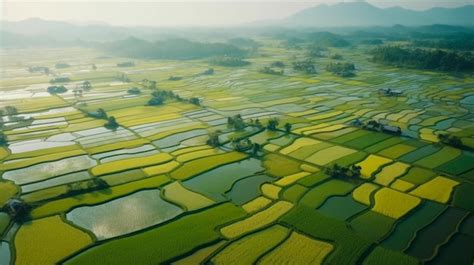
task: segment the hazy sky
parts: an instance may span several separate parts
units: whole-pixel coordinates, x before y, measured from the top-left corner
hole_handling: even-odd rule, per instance
[[[0,0],[0,12],[2,20],[16,21],[32,17],[37,17],[45,19],[80,22],[81,21],[99,21],[114,25],[188,26],[186,25],[205,26],[233,25],[265,19],[276,19],[285,17],[303,9],[323,3],[334,4],[343,0],[295,0],[291,1],[285,0],[259,0],[255,1],[245,0],[236,1],[232,0],[209,1],[193,0],[164,1],[160,0],[121,1],[113,0],[54,0]],[[439,6],[446,7],[452,7],[470,4],[474,4],[474,0],[447,0],[443,1],[423,0],[368,0],[368,2],[380,7],[400,6],[412,9],[426,9]]]

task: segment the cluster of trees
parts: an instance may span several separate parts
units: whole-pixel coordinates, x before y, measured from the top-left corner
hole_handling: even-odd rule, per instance
[[[208,69],[202,72],[201,75],[213,75],[214,73],[214,69],[212,68],[208,68]]]
[[[227,119],[227,123],[228,127],[232,128],[238,131],[244,130],[245,126],[246,128],[246,124],[245,122],[240,114],[237,114],[232,117],[228,117]]]
[[[320,47],[346,47],[350,46],[350,42],[349,42],[341,36],[340,35],[328,32],[316,32],[308,34],[307,39],[312,43]]]
[[[251,154],[255,156],[257,156],[260,151],[261,151],[262,147],[261,145],[257,143],[253,143],[249,138],[244,138],[246,139],[240,139],[232,140],[231,143],[232,147],[233,145],[234,150],[241,152],[245,152],[251,150]]]
[[[106,189],[110,187],[108,183],[104,180],[98,177],[97,177],[90,180],[88,180],[84,182],[80,182],[72,183],[67,185],[67,192],[62,196],[67,197],[68,197],[86,193],[98,190]]]
[[[55,68],[60,69],[66,68],[70,67],[70,65],[66,63],[57,63],[55,66]]]
[[[142,83],[144,87],[149,89],[154,90],[157,88],[157,82],[153,80],[144,79],[143,78]]]
[[[108,116],[104,109],[100,108],[96,111],[93,111],[87,112],[87,115],[94,118],[101,119],[107,119],[108,117]]]
[[[365,123],[359,120],[359,119],[355,119],[357,120],[352,121],[352,125],[368,130],[375,131],[383,132],[393,134],[399,135],[403,133],[400,127],[396,126],[385,125],[375,120],[370,120]]]
[[[353,63],[343,62],[337,62],[335,63],[331,62],[326,66],[326,70],[333,73],[334,74],[343,77],[349,77],[354,76],[355,67]]]
[[[127,92],[128,93],[133,95],[137,95],[141,93],[141,90],[137,87],[132,87],[128,89]]]
[[[211,132],[208,135],[209,139],[206,142],[207,144],[211,146],[216,147],[220,146],[220,143],[221,145],[219,138],[219,134],[222,132],[219,130]]]
[[[274,117],[268,120],[267,129],[270,130],[277,130],[277,128],[279,124],[279,119]]]
[[[452,71],[458,72],[471,71],[474,69],[474,56],[470,53],[461,53],[439,50],[412,49],[395,46],[383,46],[375,49],[371,52],[373,56],[373,61],[399,67],[403,67],[427,70]]]
[[[336,163],[332,167],[328,167],[325,169],[325,173],[335,178],[355,179],[361,176],[361,167],[353,164],[354,165],[348,166],[350,167],[341,166]]]
[[[165,96],[161,93],[163,91],[155,91],[151,93],[152,97],[148,102],[147,105],[152,106],[154,106],[163,105],[165,100]]]
[[[293,69],[298,71],[302,71],[306,73],[307,74],[316,74],[316,68],[313,61],[311,60],[306,60],[302,61],[299,61],[293,62]]]
[[[104,125],[104,127],[108,129],[113,130],[117,129],[119,126],[118,122],[117,122],[115,117],[114,116],[110,116],[107,118],[107,122]]]
[[[11,218],[13,220],[17,222],[21,223],[29,219],[29,216],[32,208],[30,204],[19,198],[12,198],[4,205],[2,210],[7,213]]]
[[[69,82],[71,81],[69,77],[57,77],[52,79],[51,78],[50,83],[58,83]]]
[[[64,85],[61,85],[57,86],[49,86],[47,89],[47,90],[50,94],[54,94],[63,93],[67,92],[68,90]]]
[[[3,110],[1,108],[0,111],[0,116],[6,115],[9,116],[18,114],[18,111],[16,107],[12,106],[5,106]]]
[[[246,61],[241,57],[225,56],[219,56],[221,57],[216,57],[212,59],[211,59],[210,63],[214,65],[229,67],[240,67],[245,66],[250,64],[250,62]]]
[[[123,62],[121,63],[117,63],[117,67],[131,67],[135,66],[135,63],[133,62]]]
[[[167,79],[170,81],[178,81],[184,79],[180,76],[171,76]]]
[[[416,47],[420,47],[440,49],[459,50],[470,51],[474,50],[474,37],[471,36],[470,38],[465,37],[465,38],[448,39],[434,40],[416,40],[412,41],[412,46]]]
[[[102,48],[106,50],[122,56],[134,58],[163,59],[178,59],[182,60],[191,59],[198,59],[216,56],[225,56],[223,55],[238,57],[244,56],[246,51],[235,46],[235,45],[223,43],[207,43],[195,42],[183,39],[170,39],[161,41],[153,42],[135,38],[127,38],[129,39],[108,43],[103,45]]]
[[[82,88],[86,90],[90,90],[92,87],[92,85],[90,81],[86,80],[87,81],[82,82],[81,86],[80,84],[81,88]]]
[[[8,144],[8,140],[6,135],[5,135],[3,131],[0,131],[0,146],[7,146]]]
[[[104,127],[111,130],[115,130],[116,129],[120,126],[116,120],[117,119],[113,116],[108,116],[108,115],[104,109],[100,108],[95,111],[90,111],[86,112],[88,116],[98,119],[102,119],[106,120],[106,124],[105,122]],[[83,112],[85,111],[83,110],[82,110]]]
[[[0,130],[4,129],[5,127],[5,123],[8,122],[15,122],[15,124],[11,124],[10,128],[11,127],[18,127],[27,126],[33,122],[33,117],[30,117],[26,118],[23,116],[17,115],[18,111],[16,107],[12,106],[6,106],[2,109],[0,109]],[[6,145],[7,143],[7,138],[3,133],[0,137],[0,145]],[[3,119],[4,115],[8,119]]]
[[[234,45],[240,48],[243,48],[252,50],[256,50],[260,45],[259,43],[254,40],[249,38],[237,37],[238,38],[233,38],[228,40],[228,42],[229,44]]]
[[[261,73],[275,75],[283,75],[284,71],[283,69],[279,70],[275,70],[270,67],[266,66],[264,68],[260,70]]]
[[[199,98],[195,97],[187,98],[183,98],[177,94],[176,94],[172,91],[160,90],[156,89],[151,93],[152,97],[148,102],[147,105],[152,106],[156,106],[164,104],[165,100],[168,99],[174,99],[181,102],[187,102],[191,104],[199,106],[201,104],[201,100]]]
[[[116,77],[121,81],[127,83],[131,82],[130,81],[129,77],[124,73],[117,73]]]
[[[272,67],[280,68],[284,68],[285,67],[285,63],[281,61],[276,61],[272,63],[271,66]]]
[[[360,41],[360,44],[369,45],[380,45],[384,44],[383,40],[379,39],[365,39]]]
[[[447,145],[449,145],[458,148],[463,148],[465,147],[462,141],[459,137],[441,133],[437,135],[437,136],[440,141],[441,142]]]
[[[314,58],[321,58],[325,57],[325,56],[324,52],[328,49],[319,46],[313,45],[309,48],[308,52],[308,56]]]
[[[34,66],[32,67],[28,67],[28,71],[31,73],[38,72],[43,73],[48,75],[50,73],[50,69],[48,67],[38,66]]]

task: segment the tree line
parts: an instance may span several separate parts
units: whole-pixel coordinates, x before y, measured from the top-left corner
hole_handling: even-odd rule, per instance
[[[471,53],[460,53],[451,51],[435,50],[415,49],[405,48],[397,46],[383,46],[374,49],[371,53],[373,57],[371,59],[375,62],[391,65],[398,67],[411,68],[425,70],[452,71],[457,72],[472,71],[474,68],[474,59]]]

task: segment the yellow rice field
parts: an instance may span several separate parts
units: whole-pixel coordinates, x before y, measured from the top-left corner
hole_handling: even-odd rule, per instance
[[[371,183],[364,183],[358,187],[353,191],[352,195],[354,199],[355,200],[366,205],[370,205],[371,204],[370,197],[373,192],[379,188],[379,186],[375,184]]]
[[[168,200],[176,203],[183,206],[188,210],[194,210],[202,208],[213,204],[215,202],[210,199],[198,193],[189,190],[182,186],[179,181],[176,181],[164,187],[162,193],[164,198]]]
[[[260,196],[244,204],[242,207],[246,212],[251,213],[258,211],[264,208],[272,202],[272,200],[262,196]]]
[[[95,166],[95,167],[91,169],[91,173],[96,176],[99,176],[105,174],[123,171],[128,169],[137,168],[158,164],[164,163],[172,159],[173,157],[167,153],[161,153],[145,157],[133,158],[115,161]]]
[[[83,248],[92,243],[91,237],[86,233],[66,223],[58,216],[46,217],[48,218],[39,219],[21,226],[16,235],[15,240],[16,260],[15,264],[21,265],[42,264],[54,264],[65,257]]]
[[[320,143],[320,141],[314,139],[303,137],[295,140],[292,144],[287,147],[286,147],[281,150],[280,149],[280,153],[287,155],[292,152],[297,150],[302,147]]]
[[[411,210],[421,203],[421,199],[389,188],[384,187],[375,193],[374,200],[375,198],[375,204],[373,208],[373,211],[380,213],[395,219],[399,219],[406,214]]]
[[[383,165],[390,163],[392,160],[386,158],[370,154],[366,159],[359,163],[357,165],[361,167],[361,177],[367,179],[371,177],[374,172],[375,172]]]
[[[427,182],[421,185],[409,193],[422,198],[431,200],[443,203],[447,203],[449,200],[455,186],[459,185],[459,182],[453,180],[442,176],[438,176]]]
[[[394,179],[402,175],[407,171],[410,166],[410,165],[400,162],[396,162],[394,163],[389,165],[383,168],[375,177],[374,183],[375,182],[384,186],[388,186]]]
[[[313,163],[317,165],[323,166],[330,163],[331,162],[338,159],[356,152],[358,152],[355,150],[340,146],[333,146],[328,148],[327,148],[317,152],[306,159],[307,162]]]
[[[245,219],[229,225],[222,228],[220,231],[225,237],[230,238],[234,238],[267,225],[277,220],[281,216],[287,212],[293,207],[292,203],[284,201],[279,201],[274,204],[268,208],[249,217]]]
[[[325,258],[334,248],[331,244],[310,238],[298,232],[292,232],[289,238],[286,240],[279,246],[260,260],[260,264],[289,264],[299,265],[302,264],[322,264]]]

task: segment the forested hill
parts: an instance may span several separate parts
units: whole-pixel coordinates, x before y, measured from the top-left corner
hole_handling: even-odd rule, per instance
[[[117,55],[134,58],[163,59],[197,59],[218,56],[224,56],[241,57],[246,54],[246,50],[242,49],[230,44],[222,43],[210,43],[196,42],[183,39],[172,39],[154,42],[152,42],[132,37],[124,40],[105,43],[99,46],[106,51]]]

